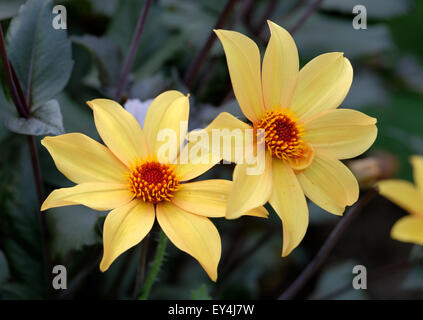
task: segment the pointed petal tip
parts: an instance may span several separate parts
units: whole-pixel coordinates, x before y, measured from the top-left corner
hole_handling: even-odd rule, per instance
[[[226,35],[224,34],[237,33],[236,31],[221,29],[213,29],[213,30],[218,37],[220,39]]]
[[[42,138],[40,142],[42,146],[43,145],[45,148],[46,146],[46,145],[50,139],[54,137],[47,136],[43,138],[43,140]]]
[[[104,273],[106,271],[107,271],[110,265],[110,264],[108,265],[105,263],[103,259],[104,259],[104,256],[100,264],[99,269],[100,271]]]
[[[45,202],[43,202],[43,204],[41,206],[40,211],[44,211],[50,208],[46,205],[45,206]]]
[[[86,103],[93,111],[94,107],[93,104],[93,100],[88,100],[90,101],[86,101]]]
[[[272,32],[274,28],[278,28],[282,29],[288,33],[290,34],[290,32],[286,29],[278,24],[268,19],[267,22],[268,25],[271,32]]]
[[[90,100],[86,101],[86,103],[90,108],[94,110],[95,105],[97,104],[105,103],[109,102],[116,103],[122,107],[123,108],[120,104],[120,103],[114,100],[105,98],[97,98]]]
[[[282,252],[281,253],[281,257],[284,258],[288,256],[295,248],[287,248],[283,246]]]

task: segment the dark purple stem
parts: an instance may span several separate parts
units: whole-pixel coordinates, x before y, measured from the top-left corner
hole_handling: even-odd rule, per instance
[[[18,112],[20,117],[28,119],[30,118],[30,108],[26,100],[21,86],[18,79],[15,71],[7,56],[6,48],[3,31],[0,24],[0,53],[5,73],[6,79],[13,102]],[[44,196],[44,191],[39,159],[37,148],[34,136],[28,135],[27,137],[33,171],[37,194],[38,203],[40,209]],[[47,237],[45,215],[38,212],[37,217],[41,234],[41,242],[43,250],[43,255],[46,271],[45,275],[48,289],[50,285],[48,281],[50,272],[50,266],[49,249],[47,241]]]
[[[281,300],[289,300],[294,298],[319,269],[323,264],[344,232],[355,218],[356,218],[363,208],[366,205],[378,194],[375,189],[371,189],[350,209],[336,226],[327,239],[314,258],[297,278],[289,287],[278,299]]]
[[[263,27],[266,23],[266,22],[274,11],[278,3],[278,1],[276,0],[269,0],[268,3],[268,4],[262,16],[253,31],[253,34],[258,37],[260,36],[262,29],[263,31]]]
[[[216,39],[216,35],[212,29],[206,41],[201,50],[189,67],[185,76],[184,81],[187,87],[190,88],[192,83],[199,71],[210,50]],[[222,27],[230,15],[232,11],[237,0],[228,0],[220,15],[219,16],[217,21],[213,29],[218,29]]]
[[[295,33],[306,21],[320,6],[324,0],[316,0],[304,13],[294,25],[294,26],[289,29],[289,31],[291,35]]]
[[[134,299],[136,299],[140,293],[145,276],[147,260],[147,254],[149,250],[150,237],[149,233],[143,240],[140,245],[141,246],[141,250],[140,263],[139,262],[136,278],[133,295]]]
[[[10,63],[7,55],[6,48],[3,31],[0,24],[0,53],[2,60],[5,73],[6,80],[10,91],[11,97],[15,105],[20,116],[29,119],[30,115],[25,106],[24,101],[21,100],[19,96],[19,92],[17,88],[20,82],[15,82],[11,68],[11,64]]]
[[[148,14],[150,8],[153,1],[151,0],[146,0],[145,4],[139,17],[134,35],[132,39],[128,54],[121,73],[115,95],[116,100],[119,101],[121,98],[122,91],[125,86],[129,74],[132,68],[140,42],[141,37],[144,27]]]

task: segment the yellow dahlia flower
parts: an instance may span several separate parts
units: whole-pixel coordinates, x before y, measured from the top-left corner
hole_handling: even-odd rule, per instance
[[[96,210],[112,210],[106,217],[103,229],[104,254],[100,266],[100,271],[106,271],[115,259],[125,251],[139,243],[150,232],[156,217],[162,229],[175,246],[197,259],[213,281],[217,280],[217,268],[221,253],[221,241],[218,231],[208,217],[223,217],[225,213],[226,203],[232,182],[225,180],[211,180],[183,183],[200,175],[212,167],[216,163],[193,164],[190,158],[183,164],[177,164],[183,161],[167,161],[168,155],[160,154],[160,148],[167,142],[159,137],[161,130],[172,130],[177,136],[175,150],[179,150],[186,134],[189,111],[189,98],[177,91],[167,91],[156,98],[148,109],[142,129],[135,118],[121,106],[112,100],[98,99],[87,102],[93,111],[96,128],[106,147],[81,133],[71,133],[53,137],[45,137],[41,143],[47,148],[59,170],[69,179],[78,185],[73,187],[54,190],[43,203],[42,210],[56,207],[81,204]],[[248,214],[264,217],[268,214],[263,207]]]
[[[269,21],[271,35],[261,67],[259,48],[251,39],[237,32],[222,30],[215,30],[224,48],[234,92],[243,113],[251,122],[251,126],[226,113],[221,113],[206,129],[265,129],[265,168],[263,173],[258,175],[248,175],[246,171],[247,163],[238,163],[234,172],[233,191],[228,199],[227,218],[237,218],[244,212],[260,206],[268,201],[282,220],[283,228],[283,241],[282,256],[288,255],[301,241],[306,233],[309,217],[305,196],[322,208],[336,215],[341,215],[346,207],[357,201],[359,189],[356,179],[347,167],[339,160],[355,157],[366,151],[373,143],[377,135],[376,120],[358,111],[347,109],[337,109],[347,94],[352,82],[353,72],[350,62],[339,52],[326,53],[314,58],[299,71],[299,59],[295,42],[285,29]]]
[[[423,156],[414,156],[410,158],[413,168],[413,174],[416,185],[404,180],[398,180],[394,179],[382,181],[378,183],[379,193],[387,198],[411,214],[398,220],[391,229],[391,237],[396,240],[423,245]]]

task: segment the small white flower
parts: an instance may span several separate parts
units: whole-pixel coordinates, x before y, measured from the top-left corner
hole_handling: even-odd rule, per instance
[[[154,99],[150,99],[143,101],[142,101],[138,99],[128,99],[124,105],[125,109],[133,115],[139,123],[142,128],[143,126],[144,120],[146,116],[147,111],[153,100]]]

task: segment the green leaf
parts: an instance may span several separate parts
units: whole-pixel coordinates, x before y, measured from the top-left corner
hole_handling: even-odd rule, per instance
[[[29,0],[26,4],[22,6],[17,16],[12,20],[7,33],[8,51],[9,57],[15,69],[21,85],[24,92],[30,91],[31,97],[31,105],[39,105],[55,97],[66,85],[71,74],[73,63],[71,56],[71,43],[67,38],[66,30],[53,28],[52,21],[55,16],[52,12],[52,4],[50,0]]]
[[[209,291],[206,285],[207,284],[202,284],[200,287],[194,290],[191,290],[190,297],[191,300],[210,300],[212,299],[209,293]]]
[[[92,55],[99,72],[99,78],[103,88],[106,92],[115,87],[119,79],[120,73],[122,66],[122,55],[119,47],[114,43],[108,39],[103,37],[102,38],[89,35],[85,35],[81,37],[72,37],[73,42],[86,48]]]
[[[17,14],[18,11],[20,6],[26,1],[23,0],[8,0],[0,2],[0,20],[5,20],[10,18]]]
[[[97,222],[99,217],[98,213],[84,206],[69,206],[65,207],[55,208],[47,211],[47,222],[52,238],[52,243],[51,247],[53,255],[63,258],[71,250],[80,250],[86,245],[92,245],[97,243],[101,240],[97,232]]]
[[[26,138],[18,135],[12,135],[6,139],[2,141],[2,151],[0,155],[0,199],[1,229],[3,242],[2,247],[7,258],[10,271],[13,276],[13,285],[8,282],[8,286],[25,288],[26,298],[41,297],[44,293],[44,280],[42,250],[40,246],[40,232],[37,221],[39,212],[31,163]],[[5,290],[5,285],[1,288]],[[12,297],[17,296],[13,293]]]
[[[37,136],[44,135],[58,135],[64,133],[63,120],[59,103],[55,100],[51,100],[43,104],[33,108],[31,118],[27,119],[15,116],[10,116],[6,119],[5,126],[13,132],[26,135],[33,135]]]

